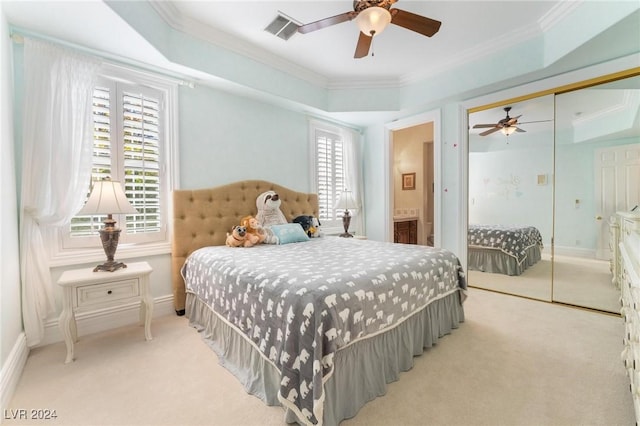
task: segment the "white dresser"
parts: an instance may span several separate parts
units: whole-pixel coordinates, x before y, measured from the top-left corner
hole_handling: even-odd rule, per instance
[[[621,289],[621,315],[625,323],[625,332],[623,340],[624,345],[622,353],[622,359],[630,379],[630,390],[632,394],[636,416],[636,423],[640,425],[640,213],[618,212],[616,216],[618,238],[617,245],[611,249],[614,256],[612,270],[615,274],[614,281]]]

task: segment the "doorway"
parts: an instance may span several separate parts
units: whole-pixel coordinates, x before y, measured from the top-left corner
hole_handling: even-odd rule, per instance
[[[439,246],[441,217],[440,209],[441,195],[436,189],[440,186],[441,158],[441,124],[440,111],[436,110],[386,124],[385,140],[387,161],[387,188],[385,192],[387,211],[385,212],[387,227],[385,239],[391,242],[396,240],[396,223],[416,218],[416,244]],[[403,142],[404,138],[411,142]]]
[[[610,236],[609,221],[605,218],[610,218],[618,211],[625,211],[634,207],[633,203],[634,195],[640,193],[640,144],[633,144],[600,149],[596,151],[594,176],[595,176],[595,204],[597,211],[595,218],[598,229],[597,259],[610,260]]]
[[[433,157],[433,121],[392,131],[393,147],[393,168],[394,180],[393,217],[394,226],[393,241],[397,243],[403,243],[433,246],[433,178],[434,174]]]

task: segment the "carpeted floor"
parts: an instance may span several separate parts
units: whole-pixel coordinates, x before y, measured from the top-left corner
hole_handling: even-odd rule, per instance
[[[522,275],[514,277],[496,273],[487,273],[476,271],[468,271],[469,285],[479,288],[492,290],[547,301],[553,301],[609,312],[619,313],[620,307],[620,291],[612,283],[612,278],[608,261],[556,255],[553,269],[550,255],[544,254],[539,262],[525,270]]]
[[[414,368],[388,387],[388,394],[367,404],[355,418],[342,422],[344,426],[359,425],[633,425],[635,420],[628,380],[620,360],[624,322],[618,317],[471,288],[465,305],[466,323],[415,360]],[[131,326],[80,338],[74,363],[64,365],[65,348],[63,342],[32,350],[14,398],[5,412],[3,424],[134,425],[283,425],[283,410],[278,407],[267,407],[258,399],[247,394],[233,376],[218,364],[216,357],[184,317],[167,316],[155,319],[152,326],[154,340],[145,342],[141,326]],[[7,420],[18,409],[53,409],[58,417],[51,420]]]

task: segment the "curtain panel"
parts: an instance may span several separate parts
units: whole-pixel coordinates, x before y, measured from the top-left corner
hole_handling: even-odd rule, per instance
[[[351,229],[355,230],[356,234],[361,235],[365,233],[364,225],[365,221],[364,214],[363,181],[361,165],[362,164],[361,151],[361,135],[354,130],[344,129],[340,131],[343,142],[344,156],[345,187],[349,189],[357,202],[357,208],[353,210],[353,215],[351,223]]]
[[[28,347],[39,345],[44,336],[44,324],[48,316],[55,312],[54,296],[43,233],[53,228],[68,224],[70,220],[83,205],[90,183],[93,145],[92,96],[101,61],[59,46],[25,37],[24,52],[24,68],[23,147],[20,222],[20,253],[22,293],[22,315]]]

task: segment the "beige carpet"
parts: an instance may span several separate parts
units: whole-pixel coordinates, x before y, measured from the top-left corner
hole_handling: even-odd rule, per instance
[[[610,312],[619,313],[620,307],[620,292],[612,283],[612,275],[609,269],[608,261],[556,255],[553,270],[551,259],[548,254],[543,254],[542,259],[534,265],[530,267],[519,276],[509,276],[501,274],[472,271],[468,271],[469,284],[474,287],[498,291],[546,301],[554,301]]]
[[[343,422],[343,426],[360,425],[633,425],[635,421],[628,380],[620,360],[623,329],[622,319],[616,317],[472,288],[465,306],[467,321],[416,360],[414,368],[388,387],[387,395],[370,402],[353,419]],[[4,420],[2,424],[131,425],[283,425],[283,410],[278,407],[267,407],[260,400],[247,394],[231,374],[217,364],[217,358],[183,317],[168,316],[153,320],[154,341],[144,342],[142,327],[132,326],[81,338],[76,348],[76,362],[64,366],[65,347],[61,342],[32,351],[14,397],[6,411],[21,409],[56,409],[57,419],[49,421],[20,421]]]

